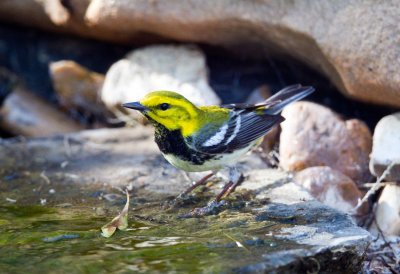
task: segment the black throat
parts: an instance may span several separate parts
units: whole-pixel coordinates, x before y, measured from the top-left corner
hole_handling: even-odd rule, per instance
[[[172,131],[167,129],[162,125],[154,121],[151,121],[155,128],[155,140],[160,150],[164,154],[170,154],[174,155],[182,160],[189,162],[195,165],[201,165],[207,160],[214,158],[214,155],[205,154],[194,150],[189,147],[186,143],[191,141],[191,137],[184,138],[180,130],[174,130]]]

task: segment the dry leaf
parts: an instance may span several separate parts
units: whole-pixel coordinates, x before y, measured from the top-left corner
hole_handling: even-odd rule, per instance
[[[110,222],[105,225],[101,228],[102,234],[102,236],[109,238],[110,237],[114,234],[117,228],[120,230],[126,230],[128,226],[128,221],[129,199],[129,195],[128,191],[126,191],[127,199],[126,203],[121,213]]]

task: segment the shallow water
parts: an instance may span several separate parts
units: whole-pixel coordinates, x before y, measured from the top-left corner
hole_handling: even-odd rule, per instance
[[[130,192],[129,229],[125,231],[118,231],[110,238],[103,238],[100,233],[100,228],[114,218],[125,204],[125,195],[117,186],[113,187],[103,182],[86,184],[83,176],[70,179],[58,162],[43,162],[40,157],[33,157],[34,160],[21,163],[20,159],[29,153],[10,147],[4,148],[0,166],[0,273],[126,273],[130,272],[157,273],[173,272],[205,273],[227,273],[263,260],[265,254],[299,247],[295,242],[274,239],[273,235],[283,227],[291,225],[286,217],[282,220],[258,219],[252,209],[264,206],[266,201],[254,200],[250,191],[234,192],[229,198],[229,206],[217,215],[187,219],[177,218],[182,214],[187,213],[195,207],[204,206],[215,194],[209,191],[199,190],[194,196],[173,209],[166,209],[160,206],[169,197],[162,193],[153,192],[139,186]],[[81,174],[79,170],[70,169],[68,174]],[[31,149],[44,149],[39,146]]]
[[[230,272],[236,268],[260,261],[267,251],[285,248],[286,243],[265,235],[276,225],[263,221],[255,221],[254,216],[242,213],[223,214],[197,219],[178,219],[173,215],[164,214],[154,215],[150,218],[131,216],[128,231],[118,231],[110,238],[105,238],[100,235],[100,227],[109,221],[113,216],[110,212],[104,216],[97,216],[93,207],[85,206],[77,206],[65,207],[2,205],[0,209],[0,273],[100,273],[111,272],[115,273],[138,272],[188,272],[192,273],[207,272]]]

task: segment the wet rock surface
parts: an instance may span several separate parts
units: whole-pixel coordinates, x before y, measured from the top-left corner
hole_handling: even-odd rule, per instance
[[[266,211],[261,213],[256,216],[256,220],[278,220],[283,223],[292,224],[291,226],[281,228],[279,232],[274,236],[279,239],[283,239],[296,242],[304,247],[307,246],[313,248],[296,248],[289,250],[275,252],[271,254],[265,254],[262,261],[257,264],[240,268],[244,272],[251,273],[258,272],[270,273],[274,271],[286,273],[291,267],[293,272],[313,271],[342,272],[355,273],[359,271],[358,265],[361,259],[355,254],[365,251],[364,247],[354,244],[362,242],[367,243],[369,235],[366,231],[362,231],[352,223],[349,217],[315,201],[310,202],[298,203],[290,205],[278,204],[271,204],[266,207]],[[332,259],[323,258],[326,251]],[[298,262],[297,258],[302,258],[302,262]],[[340,265],[334,262],[337,260]]]
[[[331,110],[321,105],[308,102],[297,102],[286,107],[282,113],[286,120],[281,124],[282,132],[280,136],[280,164],[284,169],[292,171],[299,171],[308,167],[319,166],[328,166],[348,176],[356,182],[365,182],[370,176],[368,166],[372,143],[372,139],[371,134],[367,126],[361,121],[355,119],[344,121],[335,113]]]
[[[96,130],[47,138],[2,140],[0,144],[0,212],[0,227],[3,237],[0,243],[17,260],[22,260],[27,251],[31,253],[30,261],[20,265],[20,270],[28,270],[31,265],[42,266],[49,264],[47,257],[38,261],[35,252],[41,255],[41,245],[45,244],[51,249],[58,245],[51,259],[66,265],[66,269],[97,263],[97,267],[114,271],[138,269],[149,271],[169,271],[174,270],[224,272],[273,272],[288,273],[320,270],[328,272],[338,271],[357,272],[364,252],[370,240],[369,233],[355,225],[349,217],[312,199],[310,195],[292,182],[289,175],[278,170],[266,169],[262,161],[252,154],[240,163],[240,168],[245,172],[246,180],[227,200],[226,204],[219,214],[191,219],[178,219],[180,214],[207,203],[218,190],[221,180],[211,181],[208,188],[199,189],[179,207],[171,208],[159,207],[163,202],[182,192],[189,185],[184,174],[170,166],[162,157],[153,141],[151,129],[139,126],[135,128]],[[124,203],[124,195],[121,190],[127,186],[131,193],[130,229],[106,240],[99,238],[99,229]],[[29,215],[23,215],[24,206],[34,206],[38,207],[37,220]],[[78,261],[73,265],[74,255],[68,253],[71,245],[82,250]],[[17,245],[8,238],[15,229],[19,230]],[[7,266],[8,255],[0,258],[0,268]],[[23,233],[33,233],[32,237],[25,239]],[[182,262],[190,260],[190,266]]]

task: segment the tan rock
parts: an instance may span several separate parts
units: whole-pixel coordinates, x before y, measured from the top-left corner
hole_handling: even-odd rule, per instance
[[[325,204],[345,212],[350,212],[354,209],[362,195],[362,194],[353,181],[348,177],[340,172],[328,167],[310,167],[297,173],[294,178],[294,182],[307,190],[315,198]],[[367,208],[363,207],[361,211],[364,213]]]
[[[329,77],[344,94],[359,100],[396,106],[400,106],[400,74],[400,64],[397,60],[400,53],[400,49],[397,45],[400,38],[398,23],[400,19],[400,7],[396,1],[378,1],[370,0],[306,1],[302,0],[286,1],[243,1],[237,0],[203,1],[155,0],[149,1],[133,0],[129,1],[123,0],[108,1],[104,0],[69,0],[67,5],[62,4],[66,1],[54,0],[1,0],[0,5],[0,19],[12,22],[64,32],[70,32],[89,37],[130,44],[140,42],[157,41],[161,37],[189,42],[198,42],[228,47],[257,57],[264,56],[272,50],[296,57]]]
[[[113,32],[106,32],[101,28],[90,28],[85,20],[85,14],[91,0],[70,0],[66,1],[58,0],[2,0],[0,3],[0,20],[17,23],[31,27],[35,26],[44,29],[64,33],[71,33],[86,37],[98,38],[115,41],[121,40],[122,35],[119,33]],[[106,37],[114,37],[111,39]]]
[[[400,186],[395,184],[391,185],[386,185],[381,194],[378,201],[375,215],[377,224],[384,234],[389,235],[394,235],[399,236],[400,234]],[[376,225],[371,228],[376,230]]]
[[[100,93],[104,80],[104,75],[93,72],[81,66],[73,61],[58,61],[50,64],[49,69],[52,82],[61,106],[68,110],[75,109],[83,112],[101,116],[105,114],[106,110],[100,99]]]
[[[67,7],[64,6],[61,0],[35,0],[42,5],[46,13],[54,24],[59,25],[65,24],[70,18],[71,15]]]
[[[357,182],[362,182],[369,177],[368,162],[372,144],[372,138],[368,128],[363,122],[355,119],[344,121],[339,118],[336,114],[326,107],[314,103],[306,102],[298,102],[290,105],[283,110],[282,114],[286,119],[281,125],[282,130],[280,138],[280,164],[284,169],[292,171],[299,171],[308,167],[319,166],[328,166],[341,172]]]

